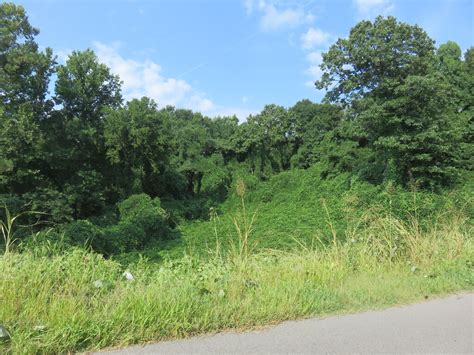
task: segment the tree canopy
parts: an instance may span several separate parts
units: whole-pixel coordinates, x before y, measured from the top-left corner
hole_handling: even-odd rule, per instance
[[[239,175],[250,175],[257,179],[268,179],[271,175],[291,169],[304,169],[319,163],[324,179],[342,173],[378,184],[390,182],[406,187],[412,184],[431,190],[440,190],[462,182],[465,175],[473,170],[474,80],[474,48],[469,48],[463,55],[459,45],[451,41],[439,46],[418,26],[400,22],[395,17],[378,17],[373,21],[362,21],[352,28],[348,37],[338,39],[323,56],[321,79],[315,85],[327,92],[323,103],[314,103],[304,98],[288,109],[271,103],[242,123],[235,116],[211,118],[190,110],[166,106],[147,97],[125,101],[121,94],[121,80],[89,50],[72,52],[64,63],[58,65],[51,49],[40,50],[35,38],[40,31],[31,25],[23,7],[3,2],[0,6],[0,200],[11,205],[28,204],[46,213],[44,219],[57,224],[76,222],[75,228],[100,239],[94,226],[84,220],[108,221],[111,214],[116,225],[107,230],[119,239],[129,234],[137,237],[128,243],[131,249],[143,245],[151,230],[169,233],[166,224],[184,218],[208,218],[209,209],[225,199],[232,183]],[[139,221],[134,228],[128,216],[129,205],[140,209],[142,204],[156,212],[156,226],[152,228]],[[48,90],[54,80],[54,92]],[[100,244],[104,249],[113,244]]]

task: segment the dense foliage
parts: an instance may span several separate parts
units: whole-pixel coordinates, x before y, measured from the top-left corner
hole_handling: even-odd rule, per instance
[[[338,40],[323,57],[323,78],[315,84],[328,90],[325,102],[318,104],[305,99],[288,108],[271,104],[239,125],[237,117],[210,118],[189,110],[163,107],[146,97],[125,102],[121,95],[121,81],[90,50],[74,51],[64,64],[58,64],[50,48],[41,51],[34,39],[39,30],[30,25],[23,6],[3,2],[0,6],[0,199],[13,213],[25,208],[42,213],[24,220],[35,228],[56,225],[53,235],[62,235],[73,244],[85,244],[102,253],[110,254],[142,248],[152,240],[168,238],[176,225],[186,219],[208,218],[209,210],[227,197],[229,188],[237,176],[250,176],[257,180],[268,180],[274,174],[293,169],[306,169],[317,164],[322,180],[342,175],[348,181],[360,179],[376,185],[389,182],[403,187],[416,186],[433,191],[443,189],[462,182],[473,168],[472,147],[474,116],[474,48],[469,48],[463,56],[457,43],[449,42],[438,47],[420,27],[402,23],[391,17],[359,22],[351,31],[348,38]],[[48,92],[50,82],[54,82],[54,92]]]

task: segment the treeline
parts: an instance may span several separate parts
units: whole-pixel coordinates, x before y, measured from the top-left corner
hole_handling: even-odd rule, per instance
[[[438,47],[420,27],[398,22],[394,17],[359,22],[351,31],[348,39],[339,39],[323,56],[323,77],[315,86],[328,90],[324,102],[319,104],[304,99],[288,109],[277,105],[268,105],[258,114],[250,116],[240,125],[236,117],[210,118],[189,110],[160,106],[147,97],[124,102],[121,93],[121,80],[100,62],[92,50],[74,51],[63,65],[58,63],[51,49],[40,50],[35,40],[39,30],[31,26],[23,8],[11,3],[2,3],[0,7],[0,192],[3,202],[14,208],[28,204],[30,210],[46,212],[50,222],[61,223],[101,216],[114,209],[115,204],[139,193],[158,198],[181,218],[198,218],[207,216],[208,208],[225,197],[236,174],[253,174],[262,180],[287,169],[306,168],[317,163],[324,166],[323,177],[328,178],[343,171],[376,184],[390,181],[405,186],[416,184],[422,188],[437,190],[461,182],[463,173],[473,169],[474,49],[470,48],[463,55],[459,46],[452,41]]]

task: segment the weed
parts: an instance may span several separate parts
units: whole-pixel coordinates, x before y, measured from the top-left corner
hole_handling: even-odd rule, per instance
[[[422,230],[416,220],[403,220],[386,214],[382,209],[373,208],[363,213],[348,233],[357,237],[357,241],[341,240],[328,244],[316,236],[312,244],[300,240],[297,248],[289,250],[243,248],[245,238],[251,237],[252,217],[245,220],[240,216],[241,234],[236,230],[240,242],[235,254],[205,259],[188,256],[157,265],[140,258],[135,264],[123,265],[85,250],[69,249],[60,253],[41,254],[27,251],[0,257],[0,318],[11,334],[11,341],[0,345],[0,352],[55,353],[99,349],[104,347],[173,338],[231,328],[246,328],[292,318],[370,308],[420,299],[426,295],[443,293],[472,288],[474,284],[472,264],[474,249],[470,219],[461,211],[453,210]],[[131,273],[135,280],[131,283],[122,276],[124,271]]]

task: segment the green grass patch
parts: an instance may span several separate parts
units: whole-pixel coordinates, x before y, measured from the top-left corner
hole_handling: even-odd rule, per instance
[[[0,257],[0,322],[10,331],[11,339],[0,344],[0,353],[59,353],[99,349],[144,342],[178,338],[230,329],[246,329],[297,318],[355,311],[414,301],[437,295],[463,290],[472,290],[474,283],[473,271],[474,249],[470,220],[459,210],[446,211],[442,217],[423,227],[416,218],[404,219],[373,209],[361,214],[361,218],[347,227],[344,240],[336,238],[328,244],[316,239],[310,243],[300,241],[292,250],[254,249],[244,241],[252,239],[251,212],[237,214],[231,226],[240,228],[230,247],[216,250],[205,257],[187,255],[178,259],[152,263],[143,258],[127,266],[93,253],[78,249],[57,253],[40,248],[20,253],[9,253]],[[124,271],[130,272],[135,278],[131,282],[123,276]]]

